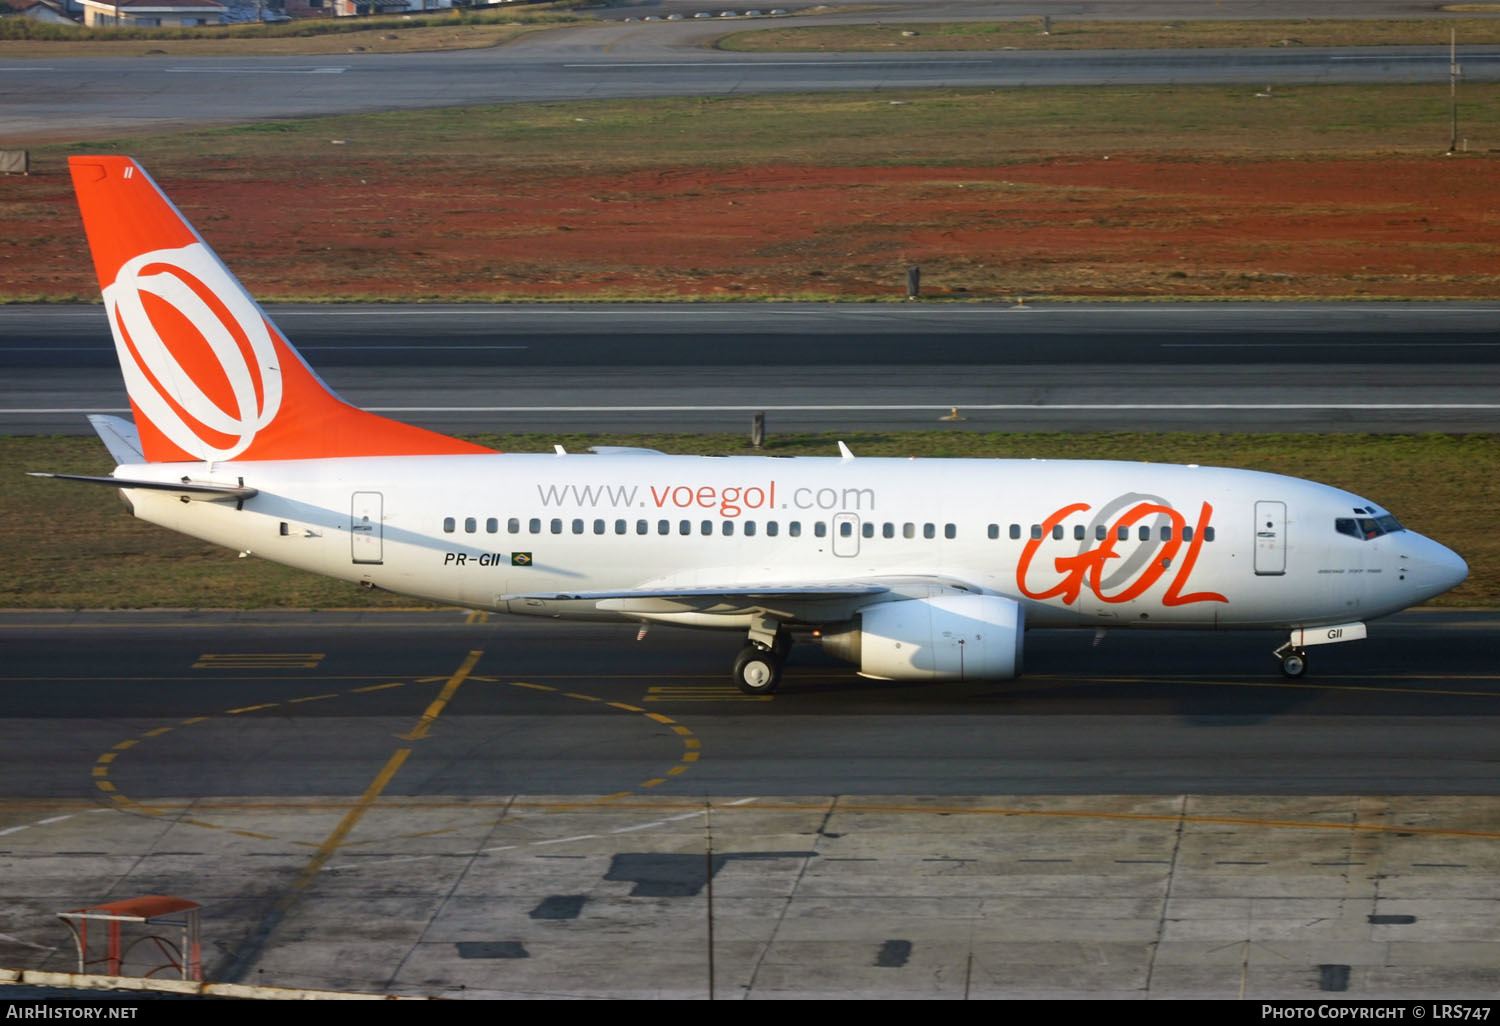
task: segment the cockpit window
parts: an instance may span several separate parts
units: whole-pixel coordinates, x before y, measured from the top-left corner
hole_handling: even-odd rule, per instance
[[[1388,515],[1364,516],[1349,518],[1336,518],[1335,529],[1338,533],[1364,540],[1374,539],[1382,535],[1404,530],[1395,517]]]

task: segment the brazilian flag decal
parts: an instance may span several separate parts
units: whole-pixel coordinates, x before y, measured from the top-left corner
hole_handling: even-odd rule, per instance
[[[511,555],[511,566],[528,566],[532,565],[532,554],[529,552],[513,552]]]

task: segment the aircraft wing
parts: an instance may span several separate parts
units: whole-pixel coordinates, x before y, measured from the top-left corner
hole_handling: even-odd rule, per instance
[[[628,614],[660,614],[682,612],[725,614],[761,612],[780,619],[819,618],[826,616],[830,606],[848,607],[849,613],[865,599],[915,589],[925,596],[932,588],[964,592],[978,591],[965,583],[937,577],[906,577],[851,581],[780,583],[748,585],[642,588],[629,590],[521,593],[499,596],[505,602],[590,602],[600,610]]]

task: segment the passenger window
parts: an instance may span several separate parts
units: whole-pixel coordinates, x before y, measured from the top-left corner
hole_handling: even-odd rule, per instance
[[[734,521],[730,520],[725,520],[722,522],[721,533],[725,536],[732,536],[734,533]]]
[[[558,518],[553,518],[550,523],[550,532],[555,535],[563,533],[563,521]]]
[[[988,526],[987,533],[988,538],[992,540],[999,538],[999,525],[993,523]]]
[[[508,533],[513,534],[519,534],[521,529],[519,518],[509,518],[507,524]]]
[[[905,539],[912,539],[916,537],[915,524],[911,522],[904,522],[902,528],[902,537]]]
[[[1083,541],[1086,537],[1086,529],[1084,525],[1080,524],[1075,526],[1074,531],[1074,539],[1078,541]]]
[[[1051,533],[1054,540],[1061,540],[1064,536],[1064,528],[1059,524],[1054,526]]]
[[[466,533],[475,533],[477,530],[477,523],[476,518],[470,517],[465,519],[465,529]]]
[[[658,520],[658,535],[668,535],[670,532],[670,522],[667,520]]]
[[[647,520],[641,519],[636,520],[636,535],[646,535],[649,531],[649,524]]]
[[[602,535],[606,533],[606,522],[602,519],[595,519],[593,523],[593,533],[596,535]]]
[[[704,520],[700,522],[700,533],[705,536],[713,534],[713,522],[708,520]]]
[[[923,523],[923,535],[924,539],[932,539],[936,537],[935,525],[932,523]]]
[[[882,537],[884,538],[891,539],[895,537],[895,525],[889,521],[882,524]]]
[[[771,521],[766,524],[766,532],[767,536],[774,537],[778,535],[779,531],[779,525],[777,521]]]
[[[1107,535],[1107,528],[1102,523],[1095,526],[1095,540],[1102,541],[1106,539]]]
[[[944,530],[944,537],[951,540],[956,538],[956,525],[951,523],[945,525]]]
[[[864,522],[861,527],[861,533],[864,538],[874,538],[874,524],[870,522]]]
[[[538,518],[532,518],[529,522],[529,530],[531,534],[539,534],[542,530],[542,521]]]
[[[1138,530],[1138,537],[1140,541],[1146,541],[1150,540],[1150,527],[1143,525]]]
[[[1010,525],[1009,532],[1009,537],[1013,540],[1018,540],[1021,536],[1021,525],[1014,523]]]
[[[788,532],[789,536],[794,537],[800,537],[801,533],[801,526],[800,521],[793,521],[789,523]]]
[[[454,517],[445,517],[443,521],[443,531],[446,533],[454,533],[456,529],[456,522]]]
[[[1129,537],[1128,526],[1119,526],[1117,530],[1117,541],[1127,541]]]
[[[692,526],[690,521],[686,520],[679,521],[679,534],[683,536],[691,535],[692,531]]]
[[[622,519],[617,519],[614,526],[615,534],[620,535],[624,535],[628,533],[628,522]]]
[[[1032,524],[1030,530],[1030,537],[1034,540],[1039,540],[1043,537],[1041,524]]]
[[[487,533],[492,534],[498,533],[499,529],[499,523],[497,518],[488,518],[486,521],[486,529]]]
[[[1204,528],[1203,537],[1205,542],[1213,542],[1215,539],[1215,529],[1211,526],[1207,526]]]
[[[827,536],[827,523],[820,521],[814,523],[814,535],[819,538]]]
[[[1194,532],[1193,526],[1185,525],[1182,529],[1182,540],[1186,542],[1190,542],[1193,540]]]
[[[579,518],[572,519],[572,533],[576,535],[585,533],[585,525],[583,520]]]
[[[746,536],[754,536],[756,533],[756,521],[746,521],[744,525],[743,534]]]
[[[1163,541],[1171,541],[1172,529],[1170,525],[1161,527],[1160,532],[1160,539]]]

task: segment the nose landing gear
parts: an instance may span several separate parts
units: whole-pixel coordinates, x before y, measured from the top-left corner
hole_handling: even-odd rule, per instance
[[[1300,678],[1307,672],[1308,664],[1307,648],[1316,645],[1332,644],[1364,639],[1367,635],[1366,625],[1362,622],[1348,622],[1312,628],[1293,628],[1286,642],[1274,651],[1273,655],[1280,661],[1282,673],[1289,678]]]
[[[1308,665],[1306,649],[1294,647],[1289,641],[1272,653],[1280,660],[1282,674],[1289,678],[1301,678],[1307,671]]]

